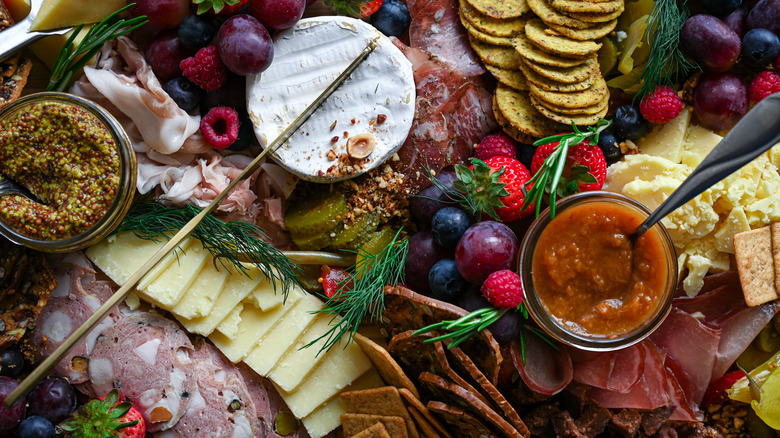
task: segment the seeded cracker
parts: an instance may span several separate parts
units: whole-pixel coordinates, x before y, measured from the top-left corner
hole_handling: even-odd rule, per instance
[[[738,273],[746,303],[751,307],[777,299],[778,295],[775,286],[775,272],[773,259],[772,246],[773,241],[772,232],[769,226],[736,234],[734,238],[734,246]]]
[[[623,7],[617,11],[607,14],[578,13],[569,13],[570,16],[575,19],[584,22],[593,24],[594,23],[602,23],[611,21],[618,18],[623,12]]]
[[[414,407],[408,407],[408,410],[418,428],[422,433],[423,436],[427,438],[439,438],[440,434],[436,431],[434,427],[428,422],[426,418],[421,415]]]
[[[556,113],[564,115],[590,115],[597,114],[608,108],[609,101],[609,97],[605,97],[602,101],[595,105],[587,107],[577,108],[574,109],[556,106],[537,99],[532,95],[530,95],[531,101],[534,106],[541,105]]]
[[[489,44],[482,42],[470,37],[471,46],[477,54],[485,63],[506,69],[517,69],[521,61],[520,55],[511,47],[506,47]]]
[[[588,114],[560,114],[551,110],[543,105],[538,105],[534,104],[535,108],[546,117],[561,124],[570,125],[573,123],[577,125],[584,126],[593,125],[605,116],[607,112],[607,107],[603,108],[599,113],[590,115]]]
[[[451,436],[447,430],[429,410],[422,403],[419,398],[406,389],[403,388],[398,391],[407,404],[411,414],[413,409],[418,412],[430,425],[434,427],[439,434],[445,438],[451,438]]]
[[[604,23],[597,23],[592,27],[584,29],[577,29],[548,23],[549,27],[563,35],[576,40],[586,41],[599,39],[607,35],[614,30],[619,20],[615,19]]]
[[[372,426],[353,436],[353,438],[391,438],[385,427],[382,423],[377,423]]]
[[[400,417],[375,415],[353,414],[341,414],[342,425],[345,438],[352,437],[369,428],[378,422],[383,424],[391,438],[409,438],[406,427],[406,423],[404,419]]]
[[[594,84],[589,89],[573,93],[563,93],[544,90],[530,83],[530,91],[534,97],[540,100],[556,106],[560,106],[573,109],[592,106],[597,104],[605,97],[609,95],[607,84],[600,75],[596,75],[594,79]]]
[[[529,10],[529,7],[525,0],[467,0],[476,10],[490,17],[499,19],[516,18],[521,16]]]
[[[591,76],[580,82],[569,84],[564,84],[553,81],[540,75],[534,71],[524,62],[521,64],[520,69],[525,76],[528,83],[544,90],[565,93],[569,93],[587,90],[593,85]]]
[[[477,29],[466,19],[461,15],[461,22],[464,27],[467,31],[470,37],[474,39],[485,43],[494,45],[499,46],[505,46],[512,47],[512,42],[511,37],[499,37],[491,35],[484,33]]]
[[[518,91],[527,91],[529,87],[525,76],[521,71],[515,70],[508,70],[489,65],[485,65],[486,69],[500,82]]]
[[[623,0],[611,0],[600,2],[595,2],[579,0],[551,0],[551,6],[556,9],[564,13],[581,13],[604,14],[614,13],[614,12],[623,10],[624,4]]]
[[[523,58],[533,62],[554,67],[567,68],[583,64],[587,60],[580,58],[568,58],[546,52],[542,50],[530,43],[524,33],[513,38],[511,38],[515,49]]]
[[[524,26],[528,19],[523,17],[504,19],[498,19],[487,16],[478,11],[465,0],[460,0],[460,8],[459,10],[461,19],[467,21],[476,29],[486,34],[498,37],[509,37],[524,33]]]
[[[596,53],[602,45],[591,41],[579,41],[560,35],[551,35],[545,31],[548,29],[542,21],[538,19],[532,19],[527,23],[525,28],[527,37],[530,42],[545,51],[567,57],[584,58]]]
[[[591,23],[576,19],[568,16],[555,9],[550,5],[549,0],[527,0],[530,8],[542,21],[549,25],[554,24],[571,28],[582,29],[592,26]]]
[[[574,67],[564,69],[558,68],[554,68],[526,60],[524,61],[527,66],[538,74],[551,80],[559,83],[570,84],[578,83],[589,79],[595,74],[599,74],[599,68],[598,61],[596,56],[588,57],[585,63]]]
[[[553,123],[536,110],[531,103],[529,97],[524,93],[517,92],[500,84],[496,90],[496,100],[500,111],[512,126],[522,133],[535,138],[542,138],[553,134],[555,130]],[[531,85],[531,90],[534,90],[535,86]]]
[[[434,413],[445,423],[449,425],[454,430],[460,431],[464,436],[484,438],[498,438],[498,435],[493,432],[481,421],[472,415],[457,407],[452,406],[448,404],[436,401],[432,401],[427,404],[427,408]]]
[[[517,141],[530,144],[534,142],[535,138],[526,134],[522,133],[512,126],[503,114],[498,106],[497,101],[494,94],[493,101],[493,106],[494,116],[496,120],[506,133],[511,137]]]

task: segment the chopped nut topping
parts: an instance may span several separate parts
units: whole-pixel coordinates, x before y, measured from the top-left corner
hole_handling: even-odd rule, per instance
[[[381,124],[385,122],[387,118],[388,117],[384,114],[379,114],[376,119],[377,124]]]

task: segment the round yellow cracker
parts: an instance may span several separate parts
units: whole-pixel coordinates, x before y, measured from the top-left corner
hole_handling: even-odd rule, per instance
[[[521,71],[504,69],[487,64],[485,67],[498,81],[508,86],[517,90],[526,91],[528,90],[528,84],[525,76]]]
[[[532,11],[548,25],[554,24],[571,28],[582,29],[590,27],[591,23],[581,21],[564,14],[553,8],[550,4],[550,0],[527,0],[529,6]]]
[[[561,114],[553,111],[541,104],[534,104],[534,107],[542,114],[546,117],[558,123],[569,125],[575,124],[579,126],[586,126],[595,124],[605,116],[608,108],[603,108],[599,113],[591,115],[585,114],[578,115],[566,114]]]
[[[529,88],[531,93],[537,98],[552,105],[573,109],[592,106],[600,102],[604,97],[610,95],[606,83],[601,75],[595,75],[592,79],[593,85],[586,90],[568,93],[545,90],[529,82]]]
[[[587,0],[550,0],[553,8],[558,10],[565,14],[574,13],[608,14],[623,10],[624,6],[623,0],[611,0],[600,2],[594,2]]]
[[[511,47],[500,46],[489,44],[479,41],[472,37],[470,37],[471,46],[477,54],[485,63],[506,69],[517,69],[522,61],[520,55]]]
[[[598,23],[591,27],[584,29],[575,29],[564,26],[560,26],[555,24],[548,24],[549,27],[563,35],[576,40],[586,41],[599,39],[607,35],[614,30],[617,24],[618,20],[617,19],[602,23]]]
[[[602,14],[580,13],[569,13],[570,16],[575,19],[584,22],[593,24],[594,23],[599,23],[608,22],[612,20],[617,19],[623,12],[624,8],[620,8],[619,10],[608,14]]]
[[[591,54],[596,53],[602,44],[589,41],[579,41],[560,35],[552,35],[545,31],[548,29],[540,19],[532,19],[525,25],[526,36],[530,42],[545,51],[563,56],[572,57],[584,58]]]
[[[461,16],[461,21],[463,25],[466,29],[468,33],[472,38],[485,43],[500,46],[513,46],[512,39],[509,37],[499,37],[483,33],[477,29],[466,19]]]
[[[525,13],[530,10],[526,0],[467,0],[476,10],[490,17],[499,19],[516,18],[521,16]]]
[[[530,144],[534,142],[535,138],[523,133],[522,133],[512,126],[503,114],[498,106],[497,100],[494,93],[493,100],[493,110],[494,116],[499,125],[501,126],[505,133],[517,141]]]
[[[533,104],[538,107],[537,105],[542,105],[551,111],[563,115],[591,115],[598,114],[609,107],[609,96],[605,97],[602,101],[597,104],[592,106],[573,109],[552,105],[538,99],[532,94],[530,98]]]
[[[586,90],[592,86],[592,81],[590,77],[580,82],[567,84],[556,82],[540,75],[528,67],[527,63],[522,63],[520,69],[525,76],[528,83],[547,91],[564,92],[566,93]]]
[[[523,134],[536,138],[540,138],[551,135],[554,131],[554,125],[533,107],[527,94],[523,92],[519,92],[503,85],[499,84],[496,90],[496,101],[498,108],[509,123],[513,127]]]
[[[524,60],[525,64],[532,70],[538,74],[555,82],[569,84],[581,82],[591,77],[596,72],[598,72],[598,62],[597,57],[593,56],[586,59],[586,62],[578,66],[567,68],[558,68],[535,63],[528,60]]]
[[[524,33],[524,26],[528,19],[523,17],[506,19],[498,19],[484,15],[478,11],[465,0],[460,0],[460,5],[459,12],[462,22],[467,21],[476,29],[485,34],[500,37],[509,37]]]
[[[566,58],[559,55],[551,54],[542,50],[530,43],[525,35],[522,34],[512,38],[513,44],[515,49],[523,58],[536,63],[555,67],[566,68],[573,67],[584,63],[586,59],[578,58]]]

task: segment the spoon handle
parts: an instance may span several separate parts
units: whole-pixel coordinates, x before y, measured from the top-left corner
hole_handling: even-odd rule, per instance
[[[637,229],[637,236],[641,235],[661,219],[765,152],[780,141],[780,93],[775,93],[762,100],[739,121],[682,183]]]

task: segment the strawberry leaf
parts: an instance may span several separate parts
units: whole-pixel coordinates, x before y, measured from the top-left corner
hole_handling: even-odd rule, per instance
[[[576,181],[587,183],[597,183],[598,181],[596,177],[590,173],[590,167],[588,166],[576,165],[571,167],[571,172],[572,178]]]

